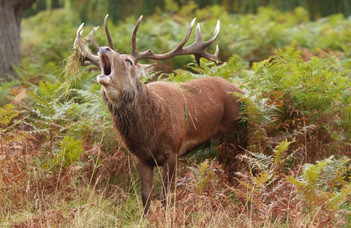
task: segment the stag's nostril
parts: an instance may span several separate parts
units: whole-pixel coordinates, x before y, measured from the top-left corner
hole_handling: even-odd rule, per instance
[[[105,54],[110,51],[112,50],[108,47],[102,47],[99,49],[99,53],[101,54]]]

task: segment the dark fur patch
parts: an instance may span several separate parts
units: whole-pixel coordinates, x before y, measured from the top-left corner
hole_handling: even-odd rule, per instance
[[[102,97],[112,117],[114,126],[122,138],[126,147],[141,160],[151,165],[162,164],[166,157],[159,145],[155,137],[158,135],[158,125],[162,122],[161,120],[162,116],[167,116],[168,110],[165,110],[161,105],[157,103],[157,98],[155,97],[146,90],[145,85],[138,81],[137,84],[136,89],[132,90],[127,89],[123,91],[122,99],[122,103],[117,106],[110,101],[102,89]]]

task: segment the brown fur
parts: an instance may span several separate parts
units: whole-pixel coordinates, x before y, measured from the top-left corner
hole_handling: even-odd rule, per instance
[[[152,166],[162,166],[167,157],[180,156],[203,143],[213,138],[223,137],[233,131],[235,121],[239,116],[239,103],[237,98],[229,92],[242,92],[241,90],[229,82],[221,78],[214,77],[193,80],[179,85],[162,82],[151,83],[147,85],[142,84],[140,81],[136,81],[137,85],[137,90],[123,93],[123,102],[117,106],[110,102],[102,88],[102,96],[112,116],[114,126],[128,150],[138,157],[138,159]]]

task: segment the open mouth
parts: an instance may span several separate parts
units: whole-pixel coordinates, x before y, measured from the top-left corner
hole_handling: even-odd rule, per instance
[[[100,59],[100,63],[101,75],[98,75],[97,78],[98,83],[99,83],[102,85],[106,86],[110,84],[111,77],[113,69],[111,62],[107,54],[107,52],[102,52],[104,53],[99,52]]]
[[[112,66],[110,61],[107,55],[105,54],[101,54],[100,59],[101,63],[100,68],[101,66],[102,75],[106,75],[106,76],[111,74],[112,70]]]

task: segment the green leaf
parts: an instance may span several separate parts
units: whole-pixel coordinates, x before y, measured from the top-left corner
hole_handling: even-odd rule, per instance
[[[73,137],[65,136],[60,144],[61,151],[60,152],[58,155],[58,160],[60,164],[65,164],[63,165],[68,166],[70,165],[78,160],[83,151],[82,144],[82,140],[75,140]]]

